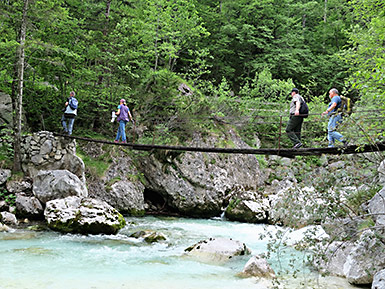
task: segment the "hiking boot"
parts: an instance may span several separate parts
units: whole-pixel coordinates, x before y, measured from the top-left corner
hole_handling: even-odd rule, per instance
[[[126,141],[122,141],[121,143],[128,143]]]
[[[118,140],[114,140],[114,143],[119,143],[119,141]]]
[[[303,146],[304,145],[300,142],[296,144],[292,147],[296,149],[297,148],[299,148]]]

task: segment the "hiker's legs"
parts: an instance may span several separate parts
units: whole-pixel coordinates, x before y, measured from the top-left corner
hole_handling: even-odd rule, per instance
[[[74,122],[75,118],[68,118],[68,135],[71,135],[72,134]]]
[[[124,141],[126,140],[125,129],[125,121],[121,120],[120,122],[119,120],[119,126],[116,138],[116,139],[114,140],[119,141],[119,140],[121,137],[123,142]]]
[[[337,141],[343,142],[344,139],[343,135],[336,131],[336,129],[341,121],[342,121],[342,117],[340,114],[336,114],[336,115],[331,116],[328,123],[328,135],[329,147],[334,147],[335,140],[339,140]]]
[[[303,120],[303,118],[302,117],[294,116],[290,116],[286,129],[286,132],[290,140],[292,141],[293,145],[300,143],[300,133]]]
[[[125,142],[126,142],[126,137],[125,128],[127,121],[120,121],[121,131],[122,141]]]
[[[328,131],[335,131],[337,128],[339,124],[342,120],[342,116],[339,114],[335,114],[337,115],[333,115],[329,118],[328,127]]]
[[[116,138],[115,141],[119,141],[119,140],[121,136],[121,125],[119,121],[119,125]]]
[[[297,137],[300,143],[301,137],[301,131],[303,122],[303,118],[302,117],[298,117],[299,119],[298,125],[296,126],[294,130]]]
[[[61,119],[62,126],[64,130],[64,132],[66,132],[67,134],[68,130],[67,128],[66,119],[64,115],[63,115]]]

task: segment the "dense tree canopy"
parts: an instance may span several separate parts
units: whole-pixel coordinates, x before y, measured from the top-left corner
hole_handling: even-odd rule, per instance
[[[333,86],[352,96],[358,91],[384,97],[384,2],[377,0],[315,0],[311,1],[277,0],[148,0],[144,1],[92,0],[30,0],[26,21],[25,63],[23,107],[31,130],[59,130],[61,111],[66,98],[71,90],[76,91],[81,107],[77,122],[78,129],[97,132],[112,131],[107,119],[121,97],[127,98],[134,113],[150,126],[156,126],[160,123],[171,125],[171,119],[200,115],[207,118],[212,113],[230,112],[239,118],[246,106],[245,101],[264,101],[268,99],[287,103],[287,90],[294,85],[300,88],[308,100],[326,99],[328,90]],[[0,1],[1,40],[0,45],[0,90],[11,95],[15,100],[17,79],[16,67],[24,0]],[[188,96],[181,97],[174,85],[185,82],[194,92],[194,97]],[[224,108],[235,103],[237,107]],[[152,121],[156,115],[161,121]]]

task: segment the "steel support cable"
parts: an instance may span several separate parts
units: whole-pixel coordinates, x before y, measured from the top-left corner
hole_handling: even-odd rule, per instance
[[[269,155],[277,155],[285,157],[306,156],[314,155],[331,154],[339,155],[342,154],[354,154],[368,152],[385,151],[385,142],[374,144],[368,144],[360,146],[356,145],[352,145],[344,147],[324,148],[311,148],[289,149],[263,149],[241,148],[226,148],[204,147],[173,146],[161,145],[133,144],[135,143],[117,143],[109,141],[80,137],[71,135],[71,136],[56,133],[52,133],[56,136],[84,141],[98,143],[121,146],[134,150],[144,151],[163,150],[169,151],[190,152],[222,153],[235,154],[246,154]]]

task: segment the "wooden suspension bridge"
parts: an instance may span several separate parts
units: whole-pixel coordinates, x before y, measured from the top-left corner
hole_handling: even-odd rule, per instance
[[[143,144],[131,143],[117,143],[110,141],[74,136],[70,136],[62,134],[54,133],[55,136],[63,137],[73,139],[90,142],[107,144],[112,145],[123,146],[132,150],[145,151],[165,150],[166,151],[191,152],[219,153],[236,154],[272,155],[293,158],[296,156],[307,156],[327,154],[335,155],[348,154],[353,154],[385,151],[385,142],[361,145],[350,145],[338,147],[312,148],[300,148],[296,149],[288,148],[264,148],[260,149],[246,148],[225,148],[203,147],[176,146]]]

